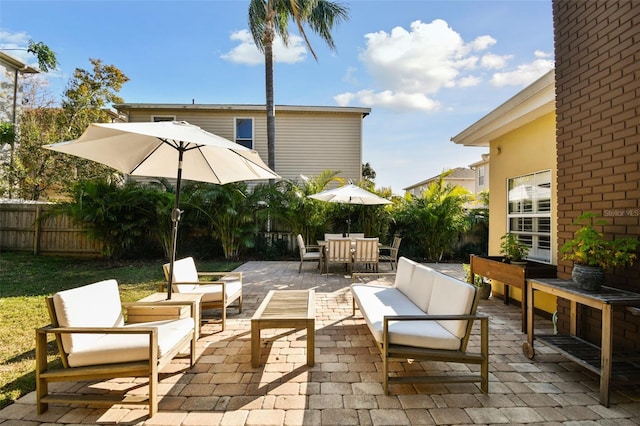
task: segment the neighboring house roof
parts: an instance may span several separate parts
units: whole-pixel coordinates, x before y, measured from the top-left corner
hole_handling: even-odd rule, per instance
[[[267,106],[256,104],[168,104],[146,103],[126,103],[114,105],[117,110],[122,111],[146,109],[160,110],[163,109],[172,110],[179,109],[199,110],[246,111],[265,111]],[[357,113],[361,114],[363,118],[370,114],[372,108],[352,107],[322,106],[275,105],[276,111],[299,112],[330,113]]]
[[[451,142],[468,146],[489,146],[490,141],[510,132],[544,115],[555,111],[555,71],[551,70],[527,87],[485,116],[457,135],[451,138]]]
[[[446,176],[444,180],[448,182],[453,183],[452,181],[475,181],[475,173],[473,169],[460,167],[451,170],[451,173]],[[405,191],[409,191],[415,188],[422,187],[439,180],[441,175],[435,176],[402,189]]]
[[[469,165],[469,167],[473,169],[483,165],[485,165],[489,163],[490,154],[486,153],[488,154],[482,154],[481,157],[482,159],[476,162]]]
[[[32,67],[18,59],[10,55],[0,51],[0,61],[5,63],[12,68],[22,73],[40,73],[40,70]]]

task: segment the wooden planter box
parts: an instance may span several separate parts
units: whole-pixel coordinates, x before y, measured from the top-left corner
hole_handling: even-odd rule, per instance
[[[505,263],[502,256],[481,256],[471,255],[470,262],[470,278],[472,283],[476,274],[490,279],[494,279],[503,283],[505,287],[504,294],[504,303],[508,305],[510,300],[509,293],[509,286],[518,287],[522,291],[521,314],[522,332],[526,332],[527,328],[527,318],[526,314],[527,298],[526,280],[529,278],[556,278],[557,274],[557,266],[532,261],[528,261],[522,265]]]

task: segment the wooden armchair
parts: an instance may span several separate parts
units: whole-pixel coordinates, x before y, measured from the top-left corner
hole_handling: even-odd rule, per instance
[[[158,371],[179,354],[188,351],[190,355],[190,367],[195,363],[195,352],[194,323],[192,318],[186,318],[125,325],[117,282],[113,280],[108,280],[60,292],[46,299],[52,325],[36,329],[36,394],[38,415],[47,410],[50,403],[72,403],[105,406],[124,404],[148,405],[150,418],[158,411]],[[55,393],[49,393],[49,383],[94,380],[98,381],[115,378],[147,376],[149,390],[148,395]],[[47,361],[47,339],[52,333],[55,337],[63,368],[52,368]]]
[[[192,257],[187,257],[174,262],[173,279],[172,290],[177,293],[198,293],[203,294],[201,301],[201,312],[207,309],[221,309],[222,313],[221,324],[224,332],[227,315],[227,307],[237,301],[238,313],[242,312],[242,272],[198,272]],[[170,263],[162,265],[166,281],[169,282],[169,273]]]

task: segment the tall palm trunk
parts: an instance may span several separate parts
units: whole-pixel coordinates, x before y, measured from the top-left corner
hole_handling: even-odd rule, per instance
[[[266,96],[266,112],[268,163],[269,168],[275,171],[275,111],[274,90],[273,45],[275,37],[275,13],[271,0],[268,0],[267,11],[265,24],[264,41],[263,40],[265,59],[265,74]],[[272,179],[269,183],[273,183]]]

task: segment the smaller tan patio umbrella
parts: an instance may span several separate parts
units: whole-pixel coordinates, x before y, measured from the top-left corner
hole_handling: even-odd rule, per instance
[[[348,184],[337,188],[326,190],[316,194],[309,195],[308,197],[317,200],[336,203],[367,205],[378,205],[391,204],[391,201],[388,200],[353,184]],[[350,216],[347,222],[348,226],[348,237],[350,234],[350,225],[351,221]]]
[[[173,273],[176,251],[177,231],[181,213],[179,209],[180,197],[180,188],[182,179],[220,184],[249,180],[276,179],[280,177],[264,163],[257,152],[183,121],[166,122],[106,123],[92,123],[79,138],[75,140],[46,145],[45,148],[102,163],[128,175],[135,176],[177,178],[175,204],[171,216],[173,222],[169,280],[168,287],[168,299],[171,299]]]

